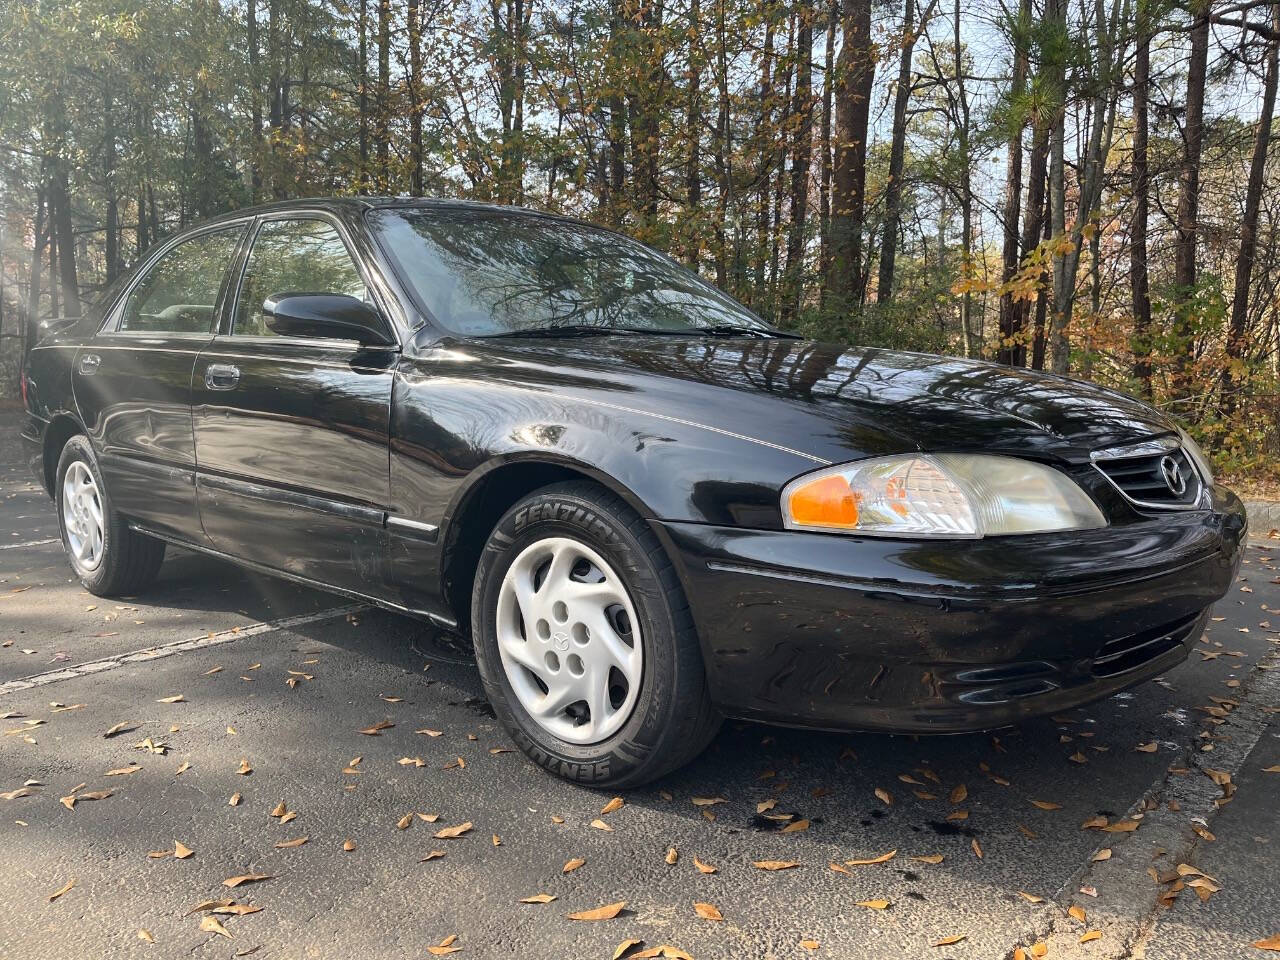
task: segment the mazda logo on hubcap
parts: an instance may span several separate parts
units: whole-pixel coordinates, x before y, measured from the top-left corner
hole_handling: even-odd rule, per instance
[[[1160,462],[1160,471],[1167,486],[1174,496],[1181,496],[1186,492],[1187,484],[1186,479],[1178,462],[1171,456],[1165,455]]]

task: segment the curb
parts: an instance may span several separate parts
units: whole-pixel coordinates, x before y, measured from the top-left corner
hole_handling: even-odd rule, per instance
[[[1244,500],[1249,525],[1250,539],[1261,541],[1270,539],[1269,534],[1274,531],[1280,530],[1280,501],[1254,500]]]

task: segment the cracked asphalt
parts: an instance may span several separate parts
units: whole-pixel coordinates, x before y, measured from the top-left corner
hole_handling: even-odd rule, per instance
[[[1280,763],[1280,542],[1251,546],[1242,575],[1190,659],[1165,677],[1090,707],[990,734],[936,738],[820,734],[730,722],[701,760],[602,813],[611,796],[557,781],[524,761],[492,718],[464,644],[423,625],[200,557],[171,550],[158,584],[129,600],[95,599],[75,584],[62,555],[52,505],[26,474],[17,438],[18,411],[0,410],[0,770],[0,899],[0,958],[229,957],[420,958],[450,937],[459,957],[609,958],[624,939],[677,947],[696,958],[1004,958],[1042,944],[1050,957],[1267,957],[1250,943],[1280,934],[1280,774],[1263,771]],[[1221,887],[1207,899],[1152,879],[1185,863]],[[226,898],[261,910],[217,917],[226,933],[202,929],[198,903]],[[567,914],[625,900],[614,920],[574,921]],[[1081,828],[1097,817],[1139,822],[1131,833]],[[249,873],[271,877],[228,890],[223,880]],[[714,904],[724,920],[697,917],[694,903]],[[796,862],[793,868],[767,872],[752,865],[765,860]],[[147,854],[174,851],[176,840],[194,853],[185,859]],[[473,824],[458,838],[435,838],[439,829]],[[65,804],[59,799],[109,790],[110,796]],[[556,897],[550,903],[519,903],[538,893]]]

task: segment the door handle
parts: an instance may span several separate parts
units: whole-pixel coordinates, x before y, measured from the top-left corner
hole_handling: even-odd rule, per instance
[[[227,364],[211,364],[205,369],[204,382],[207,390],[224,391],[233,389],[237,386],[240,375],[239,369],[235,366]]]
[[[91,376],[96,372],[101,362],[101,357],[96,354],[88,353],[81,356],[78,363],[78,369],[80,374],[84,376]]]

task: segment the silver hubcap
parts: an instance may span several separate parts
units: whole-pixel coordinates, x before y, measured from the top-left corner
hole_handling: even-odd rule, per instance
[[[639,692],[643,660],[642,641],[633,605],[620,578],[600,555],[575,539],[556,537],[539,540],[523,550],[507,570],[498,595],[497,640],[504,671],[522,707],[543,729],[563,740],[577,744],[597,743],[616,733],[632,713]]]
[[[104,530],[103,512],[98,488],[91,472],[83,462],[77,461],[71,464],[64,477],[62,491],[62,512],[68,547],[77,565],[82,571],[89,572],[95,570],[101,562],[103,550]]]

